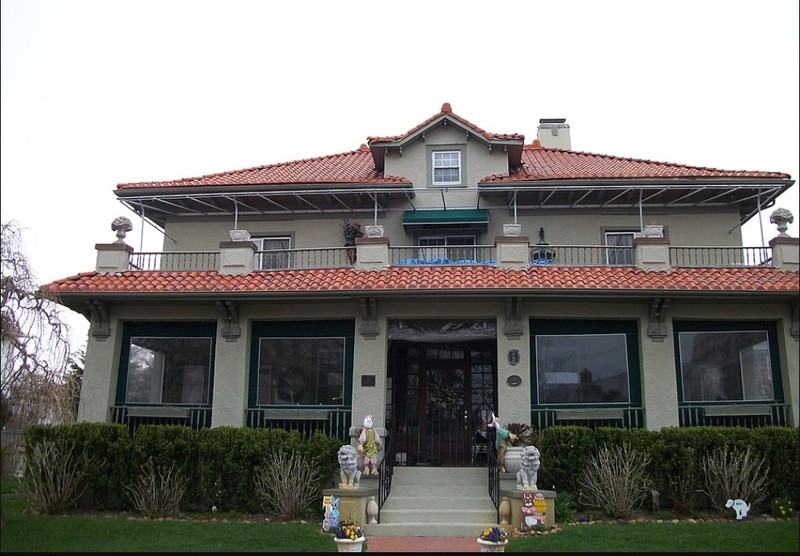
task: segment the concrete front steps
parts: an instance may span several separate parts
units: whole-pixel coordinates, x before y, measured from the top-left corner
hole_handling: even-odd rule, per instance
[[[477,537],[484,528],[497,524],[497,513],[488,493],[487,472],[486,467],[441,467],[399,466],[394,468],[391,491],[381,510],[379,524],[365,524],[366,536],[378,536]]]

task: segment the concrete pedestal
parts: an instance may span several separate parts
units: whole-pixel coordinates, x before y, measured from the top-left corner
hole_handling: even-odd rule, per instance
[[[537,493],[542,495],[545,501],[544,524],[550,527],[554,526],[556,522],[555,517],[555,503],[556,491],[538,490],[531,489],[525,490],[511,489],[505,488],[501,478],[500,500],[502,501],[504,497],[508,497],[511,507],[510,524],[505,527],[506,531],[510,532],[512,528],[520,529],[522,521],[522,492],[532,492],[535,497]]]
[[[360,485],[356,488],[349,489],[336,488],[323,490],[323,496],[333,496],[339,499],[339,509],[340,521],[352,522],[354,525],[363,527],[367,522],[367,505],[371,496],[373,495],[377,501],[379,495],[377,485],[374,487],[367,487]]]

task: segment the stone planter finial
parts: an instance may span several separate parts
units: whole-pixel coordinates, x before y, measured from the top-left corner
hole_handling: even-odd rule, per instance
[[[131,222],[127,217],[121,216],[113,220],[111,226],[112,231],[115,231],[117,239],[116,243],[124,243],[124,239],[126,236],[127,232],[131,231],[133,227]]]
[[[776,224],[780,236],[784,237],[788,237],[786,231],[789,224],[793,223],[794,219],[792,214],[789,210],[782,208],[777,208],[770,216],[770,223]]]

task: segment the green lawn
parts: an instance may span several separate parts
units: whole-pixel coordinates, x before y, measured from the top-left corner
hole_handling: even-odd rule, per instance
[[[8,488],[3,488],[1,502],[5,524],[0,534],[0,552],[336,552],[332,536],[321,532],[320,523],[272,523],[239,515],[227,520],[189,519],[150,520],[123,513],[80,515],[73,513],[55,516],[33,515],[24,512],[24,502]],[[561,532],[538,536],[512,539],[506,548],[507,552],[777,552],[800,553],[800,527],[797,519],[772,521],[754,518],[742,521],[687,523],[597,523],[577,525],[564,525]]]

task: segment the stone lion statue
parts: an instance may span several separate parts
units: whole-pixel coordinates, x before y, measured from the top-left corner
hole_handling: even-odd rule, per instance
[[[524,489],[529,489],[538,490],[537,483],[538,472],[540,465],[540,453],[535,446],[529,445],[524,448],[521,458],[519,471],[517,473],[517,488]]]
[[[338,460],[340,467],[340,479],[339,488],[354,488],[358,487],[361,473],[358,469],[357,449],[351,445],[342,445],[338,452]]]

